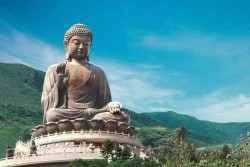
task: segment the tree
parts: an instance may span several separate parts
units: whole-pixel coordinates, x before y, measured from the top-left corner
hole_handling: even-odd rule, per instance
[[[120,160],[114,161],[110,163],[110,167],[158,167],[161,165],[158,163],[154,160],[150,159],[146,159],[144,160],[140,158],[132,158],[130,159],[124,160]]]
[[[182,141],[183,143],[186,136],[187,132],[186,128],[182,125],[180,127],[176,129],[176,137],[177,135],[176,140],[176,144],[178,145],[182,143]]]
[[[98,160],[96,159],[94,160],[90,163],[88,167],[109,167],[109,164],[107,160]]]
[[[228,154],[232,153],[231,152],[231,150],[229,146],[230,145],[225,144],[225,146],[224,144],[221,152],[220,155],[221,160],[222,159],[226,159]]]
[[[89,167],[89,162],[87,161],[85,161],[81,159],[77,159],[73,161],[68,164],[67,167],[79,167],[80,166]]]
[[[115,143],[114,142],[110,140],[106,140],[101,151],[102,156],[106,159],[110,158],[110,156],[113,160],[114,152],[113,151],[115,147]]]
[[[185,127],[184,126],[180,126],[180,127],[176,129],[176,139],[172,140],[168,138],[166,142],[163,150],[162,155],[165,160],[165,163],[167,166],[171,166],[182,165],[195,162],[197,161],[196,154],[196,149],[194,145],[190,144],[189,144],[184,141],[186,136],[187,131]]]
[[[110,163],[110,167],[143,167],[142,161],[143,161],[142,159],[138,158],[132,158],[134,159],[122,160],[113,161]]]
[[[131,150],[128,146],[124,146],[121,153],[121,158],[122,160],[126,160],[130,158],[131,156]]]
[[[77,159],[67,165],[67,167],[109,167],[109,165],[107,161],[108,160],[101,160],[95,159],[91,161],[88,161],[80,159]]]
[[[125,160],[129,159],[131,156],[131,149],[127,146],[119,145],[118,143],[108,140],[106,140],[103,147],[101,151],[102,156],[106,159],[111,158],[113,162],[115,160],[121,160],[119,159]]]
[[[114,149],[114,159],[113,160],[121,159],[122,158],[122,154],[123,150],[121,146],[117,143],[116,142]]]

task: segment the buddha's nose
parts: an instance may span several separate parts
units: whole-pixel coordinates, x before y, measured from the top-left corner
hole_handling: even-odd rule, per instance
[[[82,42],[79,46],[79,49],[83,49],[84,44]]]

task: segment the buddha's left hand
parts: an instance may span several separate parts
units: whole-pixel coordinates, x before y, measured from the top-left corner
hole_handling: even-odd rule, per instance
[[[119,102],[109,102],[107,105],[107,110],[113,114],[119,113],[121,108],[122,108],[122,104]]]

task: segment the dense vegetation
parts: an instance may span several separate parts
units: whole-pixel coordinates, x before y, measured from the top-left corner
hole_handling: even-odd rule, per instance
[[[18,139],[27,140],[30,138],[29,135],[30,129],[34,128],[36,125],[40,124],[42,119],[40,105],[40,93],[42,89],[42,84],[44,73],[20,64],[7,64],[1,63],[0,66],[0,157],[3,157],[6,146],[9,145],[13,148],[15,144]]]
[[[130,158],[132,159],[123,160],[119,160],[113,161],[109,163],[108,162],[107,160],[100,160],[86,161],[79,159],[76,160],[69,164],[67,167],[159,167],[159,165],[156,161],[149,159],[144,160],[139,158]]]

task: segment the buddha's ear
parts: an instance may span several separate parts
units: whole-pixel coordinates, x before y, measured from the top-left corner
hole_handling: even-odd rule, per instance
[[[67,51],[68,45],[69,44],[64,43],[65,50]]]
[[[65,58],[66,60],[70,60],[70,56],[68,52],[68,43],[64,43],[65,51],[66,53]]]
[[[68,52],[66,51],[65,59],[68,60],[70,60],[70,56]]]

